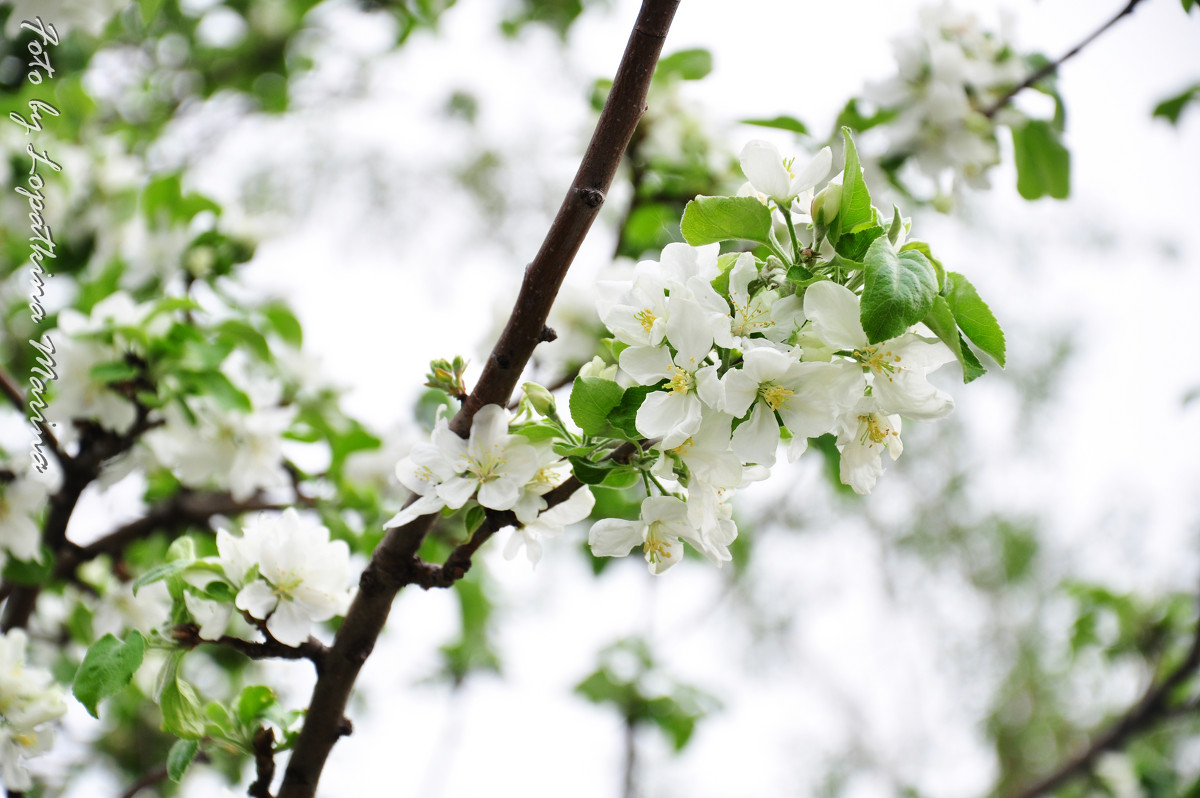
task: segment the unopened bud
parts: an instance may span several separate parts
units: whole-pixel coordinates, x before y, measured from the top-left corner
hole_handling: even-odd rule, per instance
[[[553,416],[556,412],[556,406],[554,398],[548,389],[541,385],[533,382],[527,382],[522,385],[522,389],[531,406],[542,416]]]
[[[586,364],[580,369],[579,376],[584,377],[596,377],[613,380],[616,376],[617,370],[616,364],[610,365],[606,364],[604,360],[596,355],[590,362]]]
[[[826,188],[819,192],[813,200],[810,208],[811,216],[815,224],[822,227],[827,227],[837,215],[840,208],[842,193],[842,185],[838,183],[830,183]]]

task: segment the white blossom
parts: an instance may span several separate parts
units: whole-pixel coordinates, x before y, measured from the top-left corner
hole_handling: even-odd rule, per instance
[[[263,513],[244,527],[242,536],[235,537],[223,530],[217,534],[219,561],[232,583],[239,588],[235,602],[237,608],[266,623],[267,632],[286,645],[299,645],[309,637],[312,625],[345,613],[352,597],[352,575],[349,559],[349,548],[345,541],[330,540],[329,531],[319,523],[289,508],[281,513]]]
[[[752,140],[744,146],[739,158],[743,172],[756,191],[776,201],[782,207],[787,207],[798,197],[811,193],[811,189],[828,176],[832,163],[832,153],[829,147],[823,147],[803,169],[794,169],[794,159],[784,160],[776,146],[763,140]],[[812,199],[808,195],[801,203],[806,207]]]
[[[515,527],[504,549],[504,556],[510,560],[524,547],[529,563],[536,565],[540,559],[542,551],[542,541],[556,537],[562,533],[566,526],[586,519],[593,509],[595,501],[594,496],[586,485],[576,490],[562,503],[540,512],[530,521]]]
[[[822,281],[809,287],[805,294],[805,312],[813,324],[813,334],[831,348],[850,352],[871,376],[872,393],[886,413],[896,413],[916,419],[932,420],[943,417],[954,409],[953,397],[928,382],[927,373],[955,359],[953,354],[944,343],[925,339],[911,332],[876,344],[869,344],[860,320],[859,297],[844,287],[828,281]]]
[[[589,533],[589,545],[595,556],[624,557],[636,546],[641,546],[650,571],[655,574],[661,574],[681,559],[683,551],[682,541],[686,540],[698,550],[704,551],[705,547],[697,537],[689,519],[686,504],[680,499],[670,496],[651,496],[642,501],[640,519],[633,521],[618,519],[604,519],[595,523]]]
[[[53,732],[47,725],[66,713],[65,694],[45,669],[26,665],[27,637],[22,629],[14,629],[0,636],[0,781],[11,791],[23,791],[33,788],[33,783],[23,761],[47,750],[53,742]]]
[[[844,414],[840,420],[838,444],[841,451],[840,472],[841,481],[863,496],[871,491],[883,469],[882,457],[885,452],[894,462],[904,450],[900,436],[901,426],[901,416],[883,412],[874,397],[864,397],[855,407]]]

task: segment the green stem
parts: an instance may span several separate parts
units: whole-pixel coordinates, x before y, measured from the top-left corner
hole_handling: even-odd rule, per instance
[[[781,210],[788,230],[791,242],[793,255],[791,262],[795,265],[800,265],[800,249],[797,236],[791,216],[790,209],[790,202],[788,208],[781,207],[777,202],[777,207]]]

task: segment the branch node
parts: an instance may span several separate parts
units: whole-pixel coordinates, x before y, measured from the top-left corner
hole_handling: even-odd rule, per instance
[[[336,734],[338,738],[352,735],[354,730],[352,721],[348,718],[342,717],[335,730]]]
[[[584,203],[591,208],[597,208],[602,205],[605,199],[604,192],[593,187],[586,187],[578,189]]]
[[[543,326],[538,339],[541,342],[551,342],[557,339],[558,335],[556,331],[548,326]]]
[[[499,368],[503,370],[508,370],[511,365],[511,361],[508,355],[504,353],[497,353],[494,357]]]

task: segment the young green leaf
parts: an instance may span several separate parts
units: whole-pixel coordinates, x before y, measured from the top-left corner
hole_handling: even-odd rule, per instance
[[[576,377],[569,400],[569,407],[572,420],[588,435],[602,435],[606,428],[605,421],[608,415],[621,401],[624,391],[615,381],[594,377]]]
[[[681,224],[681,232],[686,242],[694,247],[729,240],[747,240],[762,243],[769,243],[772,224],[770,210],[755,197],[716,197],[700,196],[686,205]]]
[[[168,753],[167,762],[167,774],[172,781],[179,782],[199,750],[199,740],[191,740],[179,739],[173,744]]]
[[[1005,339],[1004,334],[998,322],[988,306],[979,296],[973,285],[961,274],[950,272],[947,276],[947,287],[946,300],[953,314],[958,326],[975,345],[992,357],[1002,368],[1005,364]]]
[[[1047,196],[1058,199],[1064,199],[1069,195],[1070,183],[1070,154],[1061,141],[1060,135],[1049,121],[1032,120],[1023,126],[1012,128],[1015,160],[1018,175],[1017,188],[1023,198],[1032,200]]]
[[[842,131],[844,136],[845,156],[842,185],[841,201],[837,216],[831,222],[827,238],[836,245],[841,237],[872,226],[875,220],[870,195],[862,176],[860,161],[849,128],[844,127]],[[854,260],[860,259],[851,254],[841,253]]]
[[[636,415],[647,395],[655,390],[658,386],[633,386],[625,390],[620,402],[609,414],[608,423],[628,440],[637,441],[643,437],[636,427]]]
[[[252,685],[244,688],[238,698],[236,708],[238,718],[244,723],[248,725],[262,716],[266,709],[276,703],[277,698],[274,691],[269,687],[262,685]]]
[[[987,372],[963,340],[952,312],[944,297],[936,296],[930,311],[922,321],[951,349],[963,369],[964,383],[968,383]]]
[[[198,739],[205,734],[205,721],[196,692],[190,684],[179,678],[177,670],[163,687],[159,697],[159,702],[163,717],[162,726],[163,730],[182,739]]]
[[[145,640],[137,630],[131,631],[126,641],[122,641],[111,634],[106,634],[90,647],[76,673],[72,688],[75,696],[93,717],[98,718],[97,709],[99,701],[116,693],[128,685],[141,664],[144,656]]]
[[[870,342],[876,343],[902,335],[911,326],[923,320],[928,313],[937,294],[937,279],[933,268],[921,253],[913,250],[897,253],[885,236],[873,241],[865,257],[865,284],[860,307],[861,322]]]
[[[923,254],[930,263],[936,274],[939,293],[941,292],[945,283],[945,271],[943,266],[939,260],[932,255],[929,245],[921,241],[909,241],[900,248],[901,252],[915,250]]]
[[[684,80],[698,80],[703,78],[711,72],[713,67],[713,60],[712,55],[708,50],[700,48],[679,51],[660,59],[657,65],[655,77],[660,78],[678,77]]]
[[[1172,125],[1176,125],[1186,106],[1194,102],[1200,101],[1200,83],[1191,86],[1179,94],[1163,100],[1155,106],[1151,116],[1167,119]]]
[[[803,135],[808,135],[809,131],[804,123],[795,117],[781,115],[772,118],[750,119],[744,119],[739,121],[744,124],[783,130]]]

